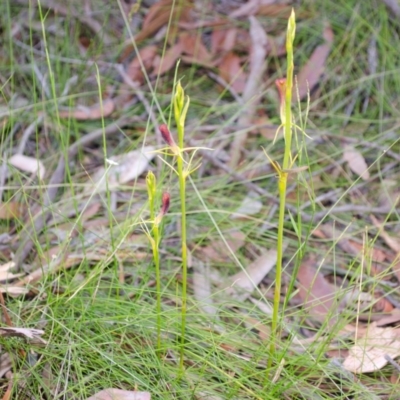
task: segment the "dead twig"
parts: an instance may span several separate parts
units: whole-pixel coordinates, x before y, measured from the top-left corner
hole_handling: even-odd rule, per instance
[[[383,1],[386,5],[394,14],[397,18],[400,17],[400,6],[397,0],[383,0]]]
[[[384,357],[385,359],[385,360],[389,362],[396,370],[400,372],[400,365],[391,357],[387,354],[386,353]]]
[[[43,116],[41,115],[36,118],[36,120],[31,123],[25,130],[22,136],[19,140],[19,145],[17,150],[15,154],[23,154],[26,144],[28,141],[30,136],[35,132],[36,126],[40,124],[43,120]]]
[[[9,315],[6,307],[4,298],[2,293],[0,290],[0,303],[5,321],[8,327],[13,327],[13,324],[11,319]]]

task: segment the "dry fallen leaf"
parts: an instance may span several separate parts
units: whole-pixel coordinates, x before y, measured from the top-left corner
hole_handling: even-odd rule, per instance
[[[196,399],[199,400],[224,400],[223,398],[214,394],[210,394],[210,393],[196,391]]]
[[[211,53],[218,56],[222,53],[228,52],[233,50],[235,45],[237,33],[237,29],[235,26],[234,28],[224,29],[214,29],[211,34]]]
[[[282,4],[270,4],[272,3],[276,3],[275,1],[271,2],[267,1],[253,0],[249,0],[228,15],[232,18],[237,18],[255,15],[260,15],[272,17],[278,17],[286,20],[289,18],[292,8],[290,5]]]
[[[79,120],[95,120],[107,117],[111,115],[115,108],[115,104],[113,99],[106,99],[90,107],[86,107],[80,106],[78,108],[71,110],[65,110],[59,111],[59,118],[73,118]]]
[[[336,290],[334,286],[330,284],[318,270],[314,267],[314,261],[310,259],[303,262],[299,269],[298,276],[299,286],[298,284],[299,295],[303,303],[303,307],[309,314],[313,318],[321,322],[325,322],[327,315],[331,321],[334,321],[337,313],[334,307],[336,303]]]
[[[0,219],[4,219],[8,220],[9,219],[18,218],[21,216],[22,204],[17,202],[10,201],[6,203],[0,203]]]
[[[350,290],[346,291],[341,300],[341,305],[347,309],[358,310],[367,310],[360,313],[357,314],[360,321],[365,319],[370,320],[373,318],[380,318],[393,310],[393,306],[388,300],[381,296],[377,293],[361,292],[358,288],[354,287]]]
[[[394,324],[400,322],[400,309],[395,308],[388,314],[390,315],[386,315],[377,321],[376,322],[376,326],[381,327],[387,325]]]
[[[352,172],[353,172],[359,176],[364,180],[368,180],[370,176],[368,169],[368,166],[363,156],[359,151],[355,149],[350,145],[346,145],[344,149],[343,156],[343,160],[347,162]]]
[[[179,40],[182,44],[183,50],[184,53],[193,57],[194,62],[200,62],[204,63],[206,61],[211,61],[211,56],[207,49],[201,40],[201,36],[197,35],[190,34],[190,33],[185,32],[179,35]]]
[[[394,208],[399,204],[400,200],[400,189],[398,183],[396,179],[385,178],[385,179],[380,180],[379,194],[378,201],[379,206],[383,208],[389,208],[393,207]]]
[[[229,14],[230,18],[236,18],[247,17],[251,15],[255,15],[259,9],[260,5],[260,0],[249,0]]]
[[[319,82],[325,69],[325,63],[330,51],[334,38],[333,32],[330,26],[328,25],[324,28],[323,36],[326,42],[323,44],[318,46],[314,51],[307,62],[302,68],[297,77],[298,92],[300,100],[305,98],[307,95]],[[294,87],[294,93],[293,100],[297,101],[297,91]]]
[[[170,70],[175,66],[183,51],[183,42],[179,41],[168,49],[166,51],[163,57],[155,57],[153,64],[153,72],[150,76],[159,76]]]
[[[214,306],[212,297],[210,277],[209,268],[206,267],[203,262],[197,261],[194,266],[193,281],[193,287],[195,299],[196,299],[200,308],[207,314],[211,316],[215,316],[219,310]]]
[[[143,392],[123,390],[110,388],[111,389],[105,389],[90,397],[85,400],[150,400],[152,395],[148,392]]]
[[[392,264],[392,269],[396,275],[396,276],[399,282],[400,280],[400,253],[398,253],[395,258]]]
[[[241,113],[236,124],[240,127],[252,125],[252,120],[256,113],[260,99],[260,85],[262,86],[266,64],[266,59],[268,39],[267,35],[263,26],[254,16],[249,16],[251,44],[249,62],[249,72],[247,76],[245,85],[243,89]],[[234,169],[238,166],[241,156],[241,150],[244,148],[247,141],[248,132],[244,130],[239,134],[234,136],[233,142],[231,145],[231,158],[229,162],[230,167]]]
[[[228,84],[238,93],[242,93],[246,85],[247,80],[247,76],[242,67],[239,56],[233,52],[229,52],[223,57],[218,64],[219,74],[224,81]]]
[[[252,191],[247,194],[247,195],[242,201],[241,205],[239,207],[235,212],[235,213],[232,218],[235,219],[240,218],[243,216],[250,216],[256,214],[261,211],[262,207],[263,206],[261,201],[259,200],[260,196],[256,193]]]
[[[153,62],[157,54],[158,47],[154,45],[150,45],[145,47],[139,51],[139,55],[134,58],[129,64],[126,69],[126,74],[130,77],[132,81],[142,83],[144,80],[144,72],[150,73],[153,66]],[[145,70],[141,69],[143,64],[144,69]]]
[[[13,166],[23,171],[38,175],[42,180],[45,174],[45,168],[43,164],[40,160],[20,154],[15,154],[7,160]]]
[[[250,298],[251,302],[256,305],[259,309],[267,315],[272,316],[273,312],[273,310],[272,306],[268,304],[264,301],[258,300],[254,298]]]
[[[352,230],[347,226],[345,230],[341,230],[340,226],[329,223],[324,224],[320,225],[320,230],[313,233],[316,234],[323,235],[319,237],[333,239],[334,242],[345,252],[352,255],[357,256],[361,254],[363,250],[363,247],[358,245],[356,247],[355,241],[350,239],[352,236]]]
[[[208,245],[204,247],[200,248],[196,252],[196,257],[207,262],[225,262],[231,258],[231,252],[235,253],[238,250],[242,247],[245,242],[246,236],[244,233],[239,230],[236,230],[226,233],[226,242],[230,248],[227,248],[226,244],[221,240],[214,240]]]
[[[245,271],[243,270],[229,278],[228,282],[229,286],[227,289],[227,293],[240,301],[247,299],[264,278],[276,264],[277,257],[277,253],[275,249],[273,249],[265,252],[248,266]]]
[[[374,215],[370,215],[370,217],[375,227],[379,228],[379,236],[381,236],[390,249],[391,248],[395,253],[400,253],[400,240],[396,239],[391,236],[385,231],[383,222],[380,222]]]
[[[135,37],[135,42],[137,43],[156,33],[161,28],[165,25],[170,24],[171,28],[169,29],[173,29],[177,26],[178,22],[191,22],[191,13],[193,6],[190,2],[185,2],[175,3],[174,0],[160,0],[151,6],[143,21],[142,27],[139,32]],[[173,37],[170,30],[169,36]]]
[[[400,6],[397,0],[383,0],[383,1],[389,9],[397,18],[400,17]]]
[[[400,330],[393,328],[378,328],[374,322],[368,328],[364,336],[360,338],[350,350],[348,356],[343,363],[343,367],[347,370],[354,373],[367,373],[376,371],[384,367],[388,362],[385,356],[393,358],[400,356]]]
[[[17,297],[19,296],[28,294],[30,290],[26,287],[17,286],[17,285],[18,282],[13,285],[14,286],[10,285],[1,286],[0,289],[1,292],[6,294],[12,297]]]
[[[374,262],[382,262],[387,258],[387,254],[383,251],[377,248],[373,247],[374,248],[367,247],[362,243],[349,239],[348,241],[348,245],[352,247],[354,249],[354,253],[353,252],[350,254],[361,254],[363,253],[370,259]]]
[[[215,64],[210,54],[198,35],[194,35],[184,32],[179,35],[179,40],[176,46],[176,50],[181,52],[182,56],[180,57],[182,61],[187,64],[197,64],[205,67],[206,68],[214,68]]]
[[[7,327],[6,327],[0,327],[0,336],[7,337],[21,337],[27,339],[33,339],[38,340],[43,343],[46,343],[40,336],[44,334],[44,331],[38,329],[30,328]]]
[[[261,340],[266,340],[270,338],[271,336],[271,330],[270,326],[265,325],[260,321],[255,318],[249,316],[244,314],[241,314],[244,324],[245,322],[246,327],[253,330],[254,329],[258,331]]]
[[[278,17],[286,20],[290,17],[290,13],[292,12],[292,4],[272,4],[275,3],[280,3],[276,1],[266,2],[268,1],[261,1],[260,4],[259,10],[257,11],[257,15],[260,15],[272,17]],[[296,9],[296,17],[301,19],[301,11]]]
[[[121,185],[126,183],[138,177],[147,170],[150,162],[155,157],[154,148],[153,146],[146,146],[139,150],[135,150],[128,153],[116,156],[110,157],[109,166],[99,168],[93,176],[92,181],[97,191],[103,191],[107,189],[114,189]],[[94,187],[91,187],[86,190],[92,191]]]
[[[9,271],[14,268],[16,266],[15,262],[11,261],[0,266],[0,281],[2,282],[16,278],[24,275],[24,273],[13,274],[13,273]]]
[[[4,353],[0,355],[0,378],[4,378],[3,377],[6,373],[12,369],[14,362],[10,354],[8,353]]]

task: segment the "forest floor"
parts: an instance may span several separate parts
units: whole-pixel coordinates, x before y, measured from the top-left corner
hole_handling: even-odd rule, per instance
[[[5,399],[75,399],[96,400],[202,399],[397,399],[400,376],[400,255],[400,136],[399,9],[395,1],[297,1],[173,0],[126,2],[40,0],[7,0],[0,2],[0,156],[0,267],[2,323],[0,330],[0,398]],[[282,287],[278,333],[271,331],[276,275],[279,202],[276,163],[282,164],[285,143],[281,127],[279,84],[286,75],[286,31],[292,7],[295,11],[294,74],[292,163],[286,197]],[[182,151],[184,163],[189,166],[184,200],[179,185],[177,153],[170,155],[161,135],[166,124]],[[179,143],[173,107],[179,81],[190,100],[183,143]],[[181,242],[184,225],[187,229],[187,258]],[[154,243],[158,243],[159,269],[155,267]],[[155,221],[159,222],[160,241],[154,241]],[[154,193],[149,188],[150,176],[155,176]],[[182,200],[185,206],[186,224],[182,217]]]

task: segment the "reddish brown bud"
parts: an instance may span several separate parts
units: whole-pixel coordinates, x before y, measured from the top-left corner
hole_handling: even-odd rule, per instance
[[[286,94],[286,78],[276,79],[275,83],[279,93],[280,105],[280,115],[282,124],[286,123],[285,122],[285,114]]]
[[[166,124],[161,124],[159,127],[160,132],[164,140],[170,147],[174,147],[175,145],[175,143],[172,137],[171,133],[168,128]]]
[[[163,218],[168,211],[170,204],[170,194],[166,192],[165,191],[162,195],[162,202],[161,209],[159,213],[155,219],[154,223],[158,226],[161,222]]]
[[[163,216],[168,212],[170,205],[170,195],[168,192],[164,192],[162,195],[162,205],[160,214]]]
[[[275,82],[275,84],[278,90],[281,104],[285,99],[286,89],[286,78],[280,78],[282,79],[277,79]]]

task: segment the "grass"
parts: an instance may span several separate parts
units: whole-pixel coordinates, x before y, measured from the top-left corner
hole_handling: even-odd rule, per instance
[[[108,190],[94,193],[90,182],[99,166],[111,167],[104,159],[150,144],[157,146],[155,131],[143,103],[126,101],[127,107],[118,109],[113,118],[137,116],[129,125],[80,148],[69,161],[57,197],[50,203],[51,219],[40,233],[31,233],[34,207],[45,204],[48,179],[62,155],[67,154],[68,144],[110,124],[113,120],[79,121],[59,118],[59,107],[98,103],[100,94],[119,86],[120,77],[111,66],[122,50],[122,40],[108,47],[95,40],[89,54],[99,65],[88,64],[74,39],[88,34],[85,26],[71,17],[31,8],[31,18],[23,19],[29,8],[7,1],[0,4],[1,48],[0,74],[2,129],[0,136],[2,158],[12,155],[28,125],[45,113],[45,123],[39,123],[25,145],[24,154],[38,157],[48,170],[45,181],[35,180],[28,174],[11,167],[1,201],[23,203],[28,216],[0,221],[2,233],[12,233],[14,252],[29,234],[35,245],[22,266],[25,271],[50,265],[54,268],[37,283],[31,283],[28,297],[7,298],[7,307],[15,326],[44,329],[47,346],[28,345],[19,339],[0,338],[3,351],[12,355],[14,398],[86,398],[104,388],[113,387],[151,392],[155,399],[223,399],[396,398],[396,384],[389,379],[396,374],[391,365],[373,374],[349,375],[325,354],[334,346],[347,349],[351,344],[339,329],[355,320],[356,311],[344,311],[336,326],[310,326],[307,312],[290,299],[282,316],[284,335],[276,343],[274,359],[269,357],[268,331],[272,318],[250,301],[237,301],[217,282],[224,282],[251,263],[265,248],[276,248],[277,233],[274,227],[278,218],[275,206],[278,196],[275,175],[261,150],[263,146],[273,160],[281,160],[284,141],[278,140],[275,145],[260,135],[250,135],[246,143],[245,160],[236,171],[252,179],[272,197],[257,196],[264,206],[259,213],[237,219],[230,218],[250,190],[211,165],[203,156],[203,166],[188,180],[185,203],[188,223],[189,266],[205,256],[203,248],[239,230],[245,234],[245,245],[235,252],[236,261],[221,247],[222,256],[208,267],[220,274],[209,295],[218,313],[213,317],[202,312],[204,305],[193,294],[193,268],[189,268],[184,356],[185,372],[179,380],[178,369],[182,335],[182,284],[187,279],[183,276],[179,234],[180,202],[178,182],[167,166],[151,163],[159,186],[171,194],[171,209],[164,219],[163,237],[160,243],[160,279],[156,279],[149,243],[139,226],[149,218],[145,180],[141,177],[119,187],[118,193]],[[295,74],[306,61],[320,40],[324,18],[330,21],[336,39],[320,86],[311,95],[307,132],[314,140],[301,139],[298,146],[308,152],[301,155],[310,167],[312,179],[302,173],[296,183],[298,194],[293,194],[293,181],[289,181],[287,199],[290,214],[283,227],[289,245],[284,254],[282,280],[286,286],[301,261],[300,253],[317,256],[319,268],[341,287],[338,298],[355,287],[367,293],[397,297],[397,286],[383,280],[391,274],[391,262],[381,262],[380,280],[369,273],[374,264],[368,254],[374,248],[385,249],[385,245],[365,212],[339,211],[344,205],[377,205],[379,193],[388,199],[399,181],[399,164],[379,149],[390,149],[398,155],[400,147],[397,137],[399,78],[397,62],[398,23],[382,4],[341,1],[307,2],[299,9],[294,54]],[[230,142],[237,131],[234,123],[241,107],[225,92],[221,93],[198,65],[181,65],[177,73],[192,101],[186,120],[186,138],[216,149],[225,140]],[[267,75],[268,80],[261,110],[265,110],[275,125],[279,125],[279,106],[273,83],[287,69],[283,58],[270,57]],[[371,167],[372,180],[364,183],[341,162],[343,138],[353,139]],[[155,97],[143,86],[146,98],[160,107],[155,116],[159,123],[171,113],[172,72],[160,77]],[[342,250],[337,243],[348,233],[361,243],[365,256],[363,260]],[[267,304],[273,301],[274,272],[270,272],[253,296]],[[309,238],[309,231],[330,220],[340,237],[329,239]],[[394,237],[398,232],[399,212],[393,207],[390,213],[378,214]],[[265,370],[269,361],[277,368],[282,358],[286,361],[275,382],[265,382]],[[120,17],[119,11],[98,4],[112,27]],[[316,330],[318,341],[296,344],[305,329]],[[378,53],[376,71],[370,73],[372,66],[368,58],[375,40]],[[301,208],[304,215],[315,215],[315,223],[304,221],[299,228],[296,213]],[[286,19],[273,19],[276,27],[271,35],[285,32]],[[1,247],[1,264],[11,259],[9,247]],[[312,200],[328,192],[333,194],[323,202]],[[157,297],[162,299],[160,326]],[[19,356],[22,348],[33,358]],[[5,388],[9,381],[2,376],[0,383]],[[362,311],[363,304],[356,300],[355,307]],[[60,257],[52,261],[49,250]],[[271,18],[259,18],[265,24]]]

